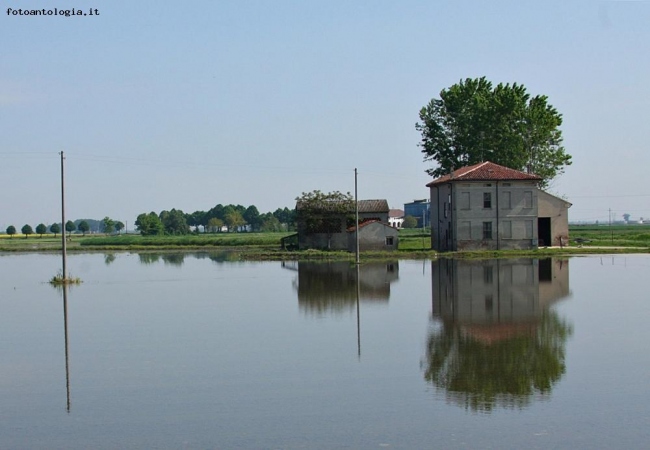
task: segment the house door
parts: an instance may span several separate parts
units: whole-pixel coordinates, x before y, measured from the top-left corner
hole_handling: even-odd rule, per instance
[[[553,242],[551,236],[551,222],[550,218],[546,217],[544,218],[538,218],[538,243],[539,247],[552,246]]]

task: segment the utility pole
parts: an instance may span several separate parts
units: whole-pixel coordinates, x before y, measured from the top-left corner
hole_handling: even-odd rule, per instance
[[[358,176],[357,168],[354,169],[355,177],[355,248],[355,262],[358,266],[360,264],[359,245],[359,216],[358,205],[357,182],[357,174]],[[357,282],[358,284],[358,279]]]
[[[67,253],[66,241],[65,218],[65,194],[64,185],[65,187],[64,178],[64,152],[62,151],[60,152],[61,160],[61,206],[62,228],[62,278],[64,282],[67,280],[67,271],[66,267]]]

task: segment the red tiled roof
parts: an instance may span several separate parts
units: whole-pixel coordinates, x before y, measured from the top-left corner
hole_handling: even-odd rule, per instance
[[[390,209],[389,212],[389,217],[394,218],[400,218],[404,216],[404,211],[400,209]]]
[[[491,181],[514,180],[521,180],[540,181],[543,179],[536,175],[523,172],[509,168],[487,161],[473,165],[460,168],[451,173],[438,178],[427,184],[428,187],[449,182],[462,181]]]

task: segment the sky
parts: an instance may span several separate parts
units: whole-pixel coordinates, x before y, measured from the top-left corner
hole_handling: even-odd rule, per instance
[[[564,146],[574,161],[548,190],[570,201],[569,221],[621,220],[622,214],[650,218],[648,106],[650,102],[650,1],[382,1],[197,0],[184,2],[103,0],[0,0],[0,228],[61,221],[61,151],[65,156],[66,219],[120,219],[131,230],[138,213],[176,209],[191,212],[225,204],[255,205],[261,213],[295,205],[295,198],[311,190],[354,192],[356,167],[359,199],[386,198],[393,209],[413,200],[427,198],[430,162],[424,162],[415,128],[420,109],[443,90],[465,78],[486,77],[491,83],[522,83],[531,95],[543,95],[563,115]],[[95,8],[99,14],[72,17],[13,15],[8,9],[66,8],[73,5],[85,13]]]

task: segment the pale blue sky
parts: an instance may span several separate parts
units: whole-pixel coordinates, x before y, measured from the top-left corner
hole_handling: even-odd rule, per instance
[[[26,0],[0,0],[0,228],[60,220],[59,150],[66,153],[67,218],[120,219],[131,227],[138,213],[168,209],[207,210],[217,204],[255,204],[261,212],[294,206],[294,197],[312,189],[354,191],[354,167],[359,169],[359,198],[387,198],[392,208],[428,196],[426,168],[418,144],[420,137],[414,128],[420,108],[443,89],[464,78],[485,76],[493,82],[523,83],[532,95],[545,94],[564,117],[563,134],[574,163],[550,190],[571,200],[570,220],[607,220],[609,207],[618,215],[650,217],[650,194],[646,186],[650,163],[648,113],[650,98],[650,3],[644,1],[446,2],[424,1],[165,1],[77,0],[75,7],[98,8],[100,16],[72,17],[6,16],[6,8],[60,7],[69,2]]]

